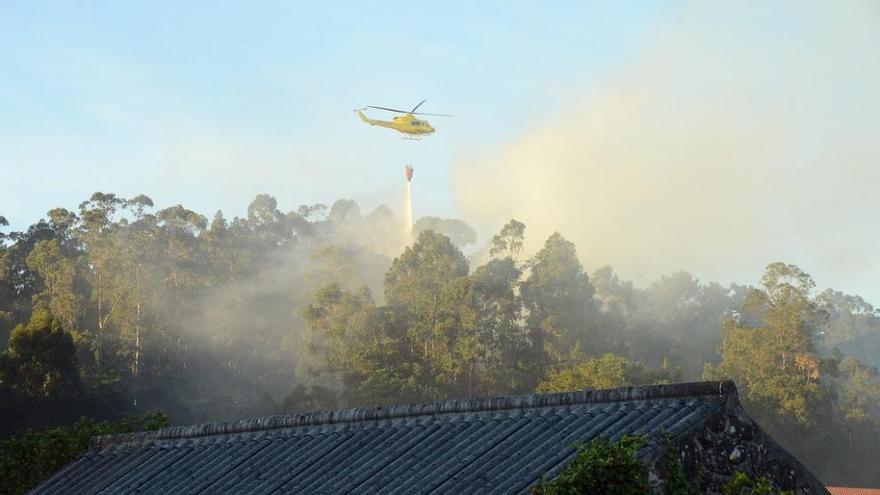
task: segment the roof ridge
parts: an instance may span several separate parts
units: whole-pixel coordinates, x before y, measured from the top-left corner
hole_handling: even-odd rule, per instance
[[[92,440],[93,447],[102,448],[110,445],[153,440],[192,438],[212,435],[240,433],[304,426],[313,426],[453,413],[494,411],[579,404],[639,401],[646,400],[685,397],[713,396],[738,399],[737,389],[733,381],[709,381],[661,385],[624,387],[609,389],[543,394],[533,393],[529,394],[480,398],[444,400],[424,403],[356,408],[332,411],[285,415],[279,415],[235,421],[166,427],[155,431],[96,436]]]

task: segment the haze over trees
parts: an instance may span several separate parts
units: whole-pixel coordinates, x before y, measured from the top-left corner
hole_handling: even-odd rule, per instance
[[[330,207],[307,204],[285,214],[270,195],[257,195],[244,217],[228,219],[219,211],[210,218],[179,205],[158,209],[146,195],[127,199],[98,192],[72,212],[58,207],[23,232],[0,231],[0,434],[7,437],[30,428],[71,424],[79,416],[111,420],[161,409],[176,424],[328,408],[504,394],[732,378],[753,415],[825,481],[877,484],[880,465],[872,453],[880,440],[880,315],[864,299],[829,289],[819,293],[808,273],[795,266],[772,262],[756,287],[701,282],[686,272],[672,273],[641,289],[620,278],[610,266],[585,267],[574,244],[556,232],[531,257],[522,252],[527,226],[513,219],[470,259],[461,249],[476,243],[476,233],[461,220],[426,217],[415,222],[416,240],[405,248],[399,220],[383,205],[365,215],[354,201],[339,200]]]

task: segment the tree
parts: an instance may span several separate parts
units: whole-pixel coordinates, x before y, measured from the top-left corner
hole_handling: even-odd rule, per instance
[[[612,354],[606,354],[598,358],[587,359],[571,367],[567,367],[551,372],[537,387],[538,392],[566,392],[593,389],[605,389],[631,385],[639,382],[640,375],[643,371],[643,367],[637,363],[631,363],[621,356]]]
[[[644,355],[636,354],[645,347],[641,345],[643,335],[637,335],[637,331],[642,329],[634,322],[639,306],[639,295],[632,283],[621,280],[609,265],[594,271],[590,277],[591,282],[595,288],[594,298],[598,309],[594,317],[597,330],[599,352],[609,352],[628,355],[632,357],[639,356],[639,359],[645,359]]]
[[[325,371],[343,372],[357,370],[346,382],[362,392],[371,387],[370,397],[397,395],[422,400],[482,393],[509,393],[515,390],[523,391],[520,361],[526,358],[527,336],[520,325],[521,305],[516,289],[521,272],[510,259],[492,261],[468,277],[466,260],[446,237],[431,231],[421,233],[417,242],[393,263],[386,276],[386,306],[370,309],[370,316],[353,318],[350,308],[361,306],[351,292],[342,291],[336,283],[323,289],[305,314],[311,333],[319,335],[324,347],[312,346],[311,352],[321,357]],[[357,335],[369,335],[370,339],[357,338]]]
[[[44,290],[44,285],[40,275],[28,267],[27,259],[34,246],[42,241],[56,239],[63,240],[66,236],[56,225],[41,219],[23,232],[12,232],[5,237],[11,243],[7,246],[4,242],[0,242],[0,314],[0,330],[4,326],[3,321],[20,322],[26,322],[30,317],[35,296]],[[14,323],[3,330],[10,330]],[[0,338],[9,335],[4,333]]]
[[[742,308],[743,317],[739,320],[729,319],[722,328],[721,361],[718,366],[707,368],[706,378],[730,378],[746,389],[748,402],[762,410],[775,412],[783,421],[787,418],[806,425],[814,422],[819,404],[828,392],[820,383],[820,362],[812,343],[811,334],[822,319],[822,313],[809,297],[814,284],[810,276],[795,266],[781,263],[774,263],[768,266],[762,281],[763,290],[755,289],[749,294]]]
[[[593,317],[596,312],[593,296],[595,290],[577,257],[574,244],[564,239],[558,232],[547,239],[543,248],[531,260],[530,276],[521,283],[521,295],[527,315],[527,325],[535,354],[533,358],[535,380],[540,379],[548,369],[576,361],[582,352],[589,352],[596,334]]]
[[[338,200],[332,205],[328,215],[328,220],[339,225],[343,225],[355,223],[359,223],[362,217],[361,215],[360,208],[355,201],[342,199],[343,200]]]
[[[17,437],[0,441],[0,494],[21,494],[32,488],[75,459],[89,448],[91,438],[98,435],[114,434],[155,430],[169,425],[167,417],[161,413],[154,413],[143,416],[127,418],[116,423],[100,422],[81,417],[73,426],[52,427],[39,432],[29,431]]]
[[[338,284],[330,284],[317,292],[314,302],[304,309],[303,316],[307,323],[307,332],[303,340],[309,355],[304,356],[303,371],[312,377],[307,388],[333,390],[337,393],[346,392],[341,404],[350,405],[364,401],[386,403],[405,396],[419,398],[424,378],[418,371],[423,365],[417,352],[404,329],[394,321],[388,308],[376,308],[366,287],[356,291],[343,291]]]
[[[406,343],[420,355],[418,364],[414,364],[413,370],[419,374],[412,379],[425,387],[421,393],[427,398],[438,398],[439,386],[444,382],[453,381],[458,372],[451,369],[450,347],[462,329],[450,324],[450,304],[462,297],[464,287],[452,287],[453,282],[468,275],[468,263],[464,256],[446,236],[429,230],[421,233],[412,247],[407,247],[402,255],[394,260],[385,277],[385,298],[388,304],[389,322],[404,331]]]
[[[512,258],[490,260],[486,265],[478,267],[470,277],[471,300],[475,340],[478,351],[473,373],[482,378],[482,391],[486,396],[530,391],[530,384],[526,375],[528,369],[527,360],[529,356],[529,334],[521,324],[523,314],[522,301],[518,294],[518,288],[521,272]]]
[[[88,253],[91,272],[92,299],[95,304],[93,335],[95,363],[100,367],[105,356],[105,347],[109,339],[105,329],[123,296],[123,291],[114,286],[114,259],[113,232],[114,228],[113,217],[118,210],[124,206],[125,201],[114,194],[95,192],[89,200],[79,205],[81,222],[78,234]]]
[[[363,218],[363,229],[362,242],[359,243],[362,251],[374,251],[390,257],[398,253],[402,244],[400,227],[401,223],[392,210],[385,205],[380,205]],[[383,270],[387,268],[388,263],[382,263]]]
[[[70,335],[64,331],[61,325],[47,310],[37,308],[28,325],[19,325],[14,329],[10,338],[4,362],[5,380],[12,390],[36,397],[48,397],[62,393],[79,391],[80,385],[74,343]]]
[[[876,368],[864,365],[856,358],[851,356],[844,359],[839,366],[842,382],[838,400],[838,408],[844,417],[851,420],[862,421],[871,418],[880,418],[880,377]]]
[[[827,350],[838,348],[846,354],[853,355],[869,366],[880,366],[880,311],[859,296],[845,294],[828,288],[817,297],[817,304],[828,316],[828,325],[823,328],[824,332],[816,336],[818,346]]]
[[[62,322],[63,327],[74,336],[79,328],[79,324],[84,312],[83,290],[78,286],[79,273],[77,273],[76,260],[63,253],[58,239],[43,240],[36,244],[28,256],[26,262],[28,267],[39,275],[43,281],[45,290],[35,296],[36,303],[45,307]]]
[[[451,242],[447,237],[432,231],[424,231],[418,237],[412,247],[407,247],[402,255],[394,260],[385,277],[385,296],[390,305],[403,310],[414,319],[412,331],[420,338],[430,339],[432,326],[436,321],[438,315],[440,294],[443,288],[454,279],[467,276],[468,272],[468,264],[466,258]]]
[[[647,495],[652,493],[646,470],[637,457],[638,452],[645,444],[645,438],[641,436],[624,436],[615,442],[603,437],[597,437],[585,445],[579,446],[575,459],[551,480],[543,480],[530,491],[535,495],[564,495],[587,494],[628,495]]]
[[[428,216],[417,219],[413,227],[413,233],[416,237],[426,230],[432,230],[449,238],[456,247],[461,248],[467,245],[475,243],[477,239],[476,233],[469,225],[462,221],[457,219],[445,219],[437,217]]]
[[[648,370],[642,363],[628,359],[622,356],[608,353],[596,358],[587,358],[572,366],[562,367],[552,371],[548,375],[537,387],[538,392],[564,392],[594,389],[602,389],[638,385],[651,385],[681,382],[681,369],[673,370],[665,359],[660,369]]]
[[[494,236],[491,241],[490,256],[495,257],[508,257],[517,260],[524,243],[524,238],[525,224],[512,218],[508,223],[504,225],[500,232]]]
[[[317,203],[313,205],[300,205],[297,210],[297,213],[307,220],[312,221],[321,221],[325,218],[327,210],[327,206],[323,204]]]
[[[706,363],[716,363],[718,359],[717,351],[720,344],[720,326],[742,307],[746,290],[736,285],[725,287],[715,283],[704,284],[685,271],[680,271],[662,277],[638,293],[637,304],[631,322],[632,326],[627,332],[627,352],[630,357],[654,366],[665,358],[669,358],[681,366],[687,379],[699,379]]]

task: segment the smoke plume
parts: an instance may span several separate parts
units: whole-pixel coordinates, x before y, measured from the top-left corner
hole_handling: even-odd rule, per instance
[[[588,268],[610,263],[626,277],[644,283],[662,273],[684,268],[714,280],[754,280],[768,262],[781,258],[802,265],[824,284],[846,286],[848,290],[869,292],[880,270],[876,190],[880,180],[880,125],[876,125],[880,109],[880,8],[876,2],[776,3],[695,3],[687,6],[656,34],[636,60],[572,98],[570,106],[505,146],[457,160],[453,168],[457,199],[470,218],[497,227],[512,217],[525,221],[532,249],[556,229],[575,242]]]

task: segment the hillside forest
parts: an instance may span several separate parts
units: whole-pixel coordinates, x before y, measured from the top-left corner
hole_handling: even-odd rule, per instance
[[[385,205],[364,213],[354,201],[309,205],[284,213],[270,195],[257,195],[244,217],[226,218],[219,210],[210,218],[179,205],[159,208],[144,194],[129,199],[97,192],[74,211],[58,207],[23,231],[14,231],[0,218],[0,439],[85,418],[109,420],[161,411],[178,424],[367,405],[711,379],[733,379],[750,414],[826,483],[880,485],[880,376],[880,313],[861,297],[818,287],[809,274],[797,266],[769,259],[764,276],[745,285],[704,282],[685,272],[669,273],[643,288],[621,279],[610,266],[585,266],[591,246],[576,246],[560,233],[552,234],[534,254],[524,250],[528,227],[514,219],[482,245],[473,230],[462,220],[424,217],[415,222],[413,242],[406,242],[396,215]]]

